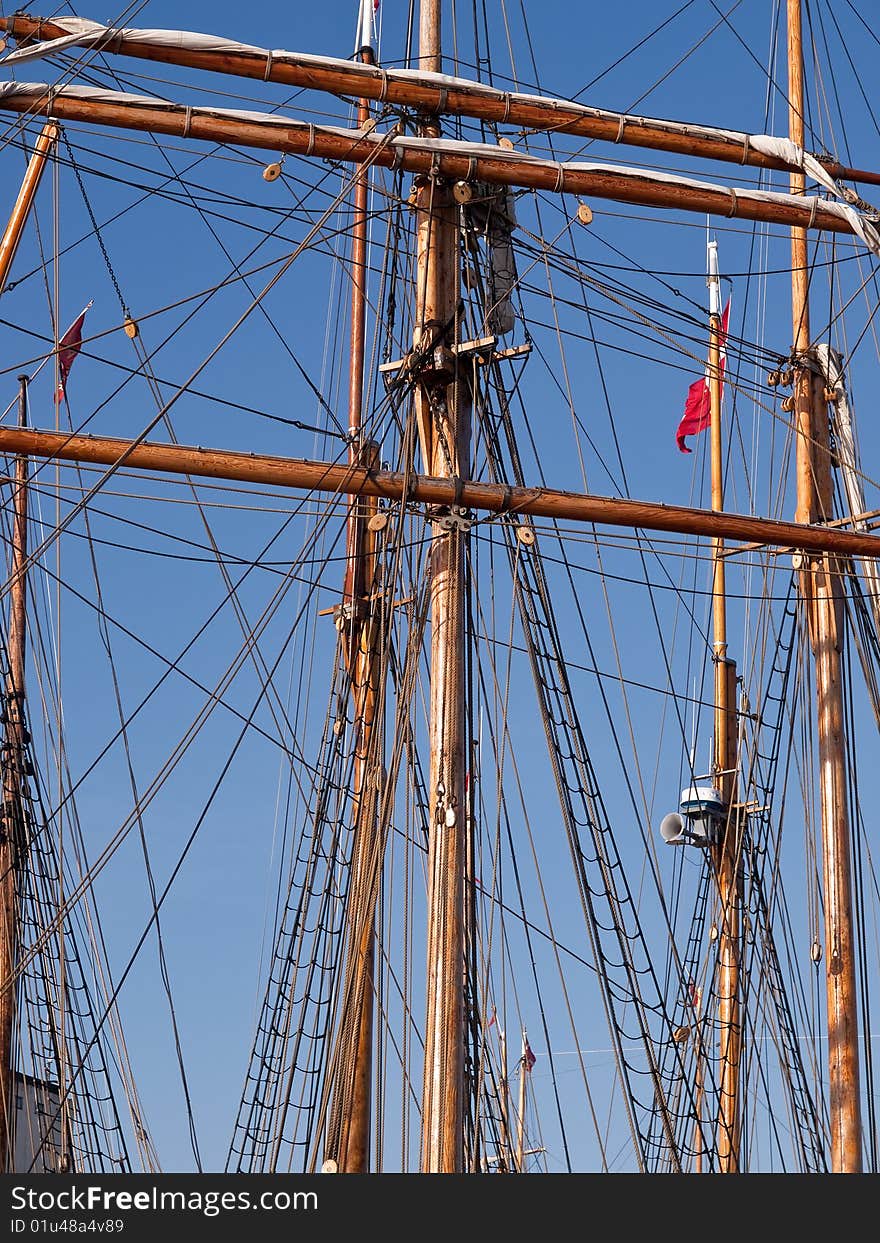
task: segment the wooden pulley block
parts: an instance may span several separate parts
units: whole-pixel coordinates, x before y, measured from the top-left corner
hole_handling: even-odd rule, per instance
[[[139,334],[139,330],[137,322],[130,316],[125,319],[123,326],[125,332],[128,337],[133,340],[137,338]]]
[[[498,146],[505,150],[514,150],[514,145],[512,140],[506,137],[503,137],[498,140]]]
[[[532,546],[535,542],[536,536],[532,527],[527,525],[522,524],[517,527],[516,535],[519,542],[527,546]]]
[[[388,524],[388,514],[380,511],[372,515],[367,524],[370,531],[375,532],[382,531]]]
[[[281,174],[281,164],[276,162],[268,165],[263,169],[262,176],[266,181],[271,182],[278,179]]]
[[[471,185],[467,181],[459,180],[453,185],[453,196],[456,202],[463,205],[468,203],[472,200],[473,192]]]
[[[580,203],[577,212],[577,217],[580,223],[584,225],[589,225],[593,219],[593,212],[588,203]]]

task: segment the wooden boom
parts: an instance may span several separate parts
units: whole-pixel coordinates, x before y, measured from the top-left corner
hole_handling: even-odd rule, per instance
[[[492,183],[602,198],[648,206],[756,220],[785,225],[853,234],[852,209],[814,197],[800,199],[790,195],[716,185],[624,167],[548,161],[492,146],[421,137],[403,137],[314,125],[288,118],[150,101],[142,97],[81,87],[52,87],[42,84],[0,83],[0,109],[55,118],[265,149],[352,163],[371,162],[421,175],[436,175],[451,181],[476,179]]]
[[[880,537],[868,533],[648,502],[596,496],[538,487],[520,487],[367,469],[363,466],[166,444],[6,427],[0,429],[0,453],[102,464],[347,495],[354,494],[497,513],[507,513],[708,537],[720,537],[794,549],[835,552],[841,555],[880,557]]]
[[[323,91],[339,96],[370,99],[430,112],[443,112],[531,130],[561,132],[587,138],[760,167],[789,170],[790,164],[750,147],[748,134],[687,123],[625,114],[558,99],[505,91],[482,83],[291,52],[278,53],[245,45],[218,50],[172,46],[149,39],[151,32],[105,27],[106,34],[90,45],[105,54],[117,54],[153,61]],[[71,34],[66,24],[22,14],[0,17],[0,27],[21,43],[59,38]],[[815,157],[832,177],[880,185],[880,172],[849,167],[822,156]]]

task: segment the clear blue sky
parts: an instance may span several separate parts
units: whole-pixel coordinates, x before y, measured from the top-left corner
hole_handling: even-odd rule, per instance
[[[767,85],[771,6],[760,2],[590,5],[554,1],[522,6],[488,1],[493,70],[499,77],[599,106],[753,131],[786,132],[783,97]],[[244,745],[177,879],[161,918],[204,1167],[222,1169],[250,1045],[265,914],[277,861],[279,750],[256,737]],[[567,328],[585,335],[566,342],[567,375],[560,370],[550,302],[525,295],[537,347],[552,361],[555,381],[536,357],[529,363],[522,389],[548,481],[556,486],[706,505],[709,483],[704,444],[688,458],[675,450],[674,431],[697,363],[670,354],[626,309],[595,295],[600,320],[590,328],[578,305],[560,311]],[[271,228],[279,220],[270,213],[324,173],[334,194],[340,182],[333,171],[285,161],[286,183],[262,180],[260,154],[253,159],[211,159],[187,173],[217,235],[184,203],[139,190],[86,172],[88,196],[100,221],[127,209],[102,235],[124,298],[136,317],[212,286],[231,266],[220,245],[241,262],[259,240],[222,200],[237,195],[243,220]],[[663,322],[663,305],[691,314],[705,304],[705,220],[681,215],[671,227],[645,210],[594,202],[594,223],[575,243],[598,277],[619,280],[662,305],[642,313]],[[99,563],[106,608],[166,654],[176,653],[224,594],[216,566],[100,547]],[[121,995],[127,1040],[148,1125],[166,1171],[192,1168],[169,1017],[150,937]],[[128,18],[130,25],[198,29],[262,46],[344,57],[352,53],[358,4],[264,5],[256,12],[227,2],[178,4],[150,0]],[[313,425],[325,419],[301,373],[258,311],[196,381],[201,391]],[[747,223],[717,223],[722,271],[733,274],[732,333],[785,355],[791,344],[786,241],[779,232],[766,249]],[[305,255],[268,299],[266,308],[303,367],[344,423],[337,367],[345,336],[334,325],[338,292],[325,256]],[[113,689],[90,609],[65,596],[61,658],[69,762],[75,778],[99,751],[114,715]],[[157,886],[162,889],[241,725],[230,714],[217,713],[150,808],[146,825]],[[607,670],[661,691],[668,685],[657,630],[641,595],[621,582],[613,585],[616,650],[595,575],[582,575],[577,587],[591,620],[592,654],[575,640],[572,661]],[[134,90],[192,103],[280,109],[298,117],[345,120],[343,107],[263,84],[216,78],[128,60],[112,62]],[[183,442],[314,457],[329,450],[310,434],[189,396],[174,406],[175,431]],[[683,747],[663,694],[631,691],[650,832],[677,800]],[[103,434],[136,435],[155,414],[155,401],[141,380],[103,408],[122,375],[96,358],[81,357],[68,384],[72,418]],[[133,832],[103,873],[98,889],[112,966],[123,968],[150,912],[139,843]],[[734,447],[730,507],[792,516],[792,504],[774,494],[785,438],[766,412],[742,410],[743,426],[765,431]],[[138,784],[144,790],[205,697],[177,677],[151,703],[132,731]],[[118,303],[101,253],[92,241],[73,248],[60,265],[61,327],[94,297],[86,331],[96,334],[119,324]],[[174,385],[182,383],[249,303],[247,292],[236,286],[215,298],[155,356],[156,373]],[[3,407],[14,398],[17,370],[42,349],[27,332],[51,335],[45,287],[38,272],[3,297],[3,353]],[[118,749],[79,792],[79,814],[94,857],[131,803],[124,756]],[[155,185],[166,164],[149,142],[125,142],[69,127],[82,166]],[[847,138],[813,117],[824,143],[857,166],[880,167],[878,132],[846,64],[825,94],[847,100]],[[174,552],[168,533],[203,541],[197,517],[183,504],[139,510],[149,530],[134,532],[96,514],[93,535]],[[241,511],[211,511],[217,543],[229,552],[252,557],[283,516]],[[189,673],[213,686],[242,637],[229,609],[186,659]],[[163,665],[117,632],[112,633],[124,701],[130,706],[157,680]],[[612,739],[602,732],[590,739],[604,794],[620,827],[632,820]],[[539,793],[549,778],[531,766],[542,742],[525,690],[513,716],[525,774]],[[59,181],[61,245],[76,241],[89,225],[75,180],[66,167]],[[837,13],[866,92],[876,79],[877,53],[851,14]],[[382,0],[382,60],[402,64],[407,4]],[[523,203],[519,220],[530,233],[562,238],[565,221],[547,197]],[[61,572],[94,599],[95,586],[84,543],[72,536],[63,542]],[[682,637],[671,680],[680,694],[705,694],[702,651],[690,666]],[[312,702],[320,712],[332,635],[328,618],[317,641]],[[579,156],[649,166],[660,160],[634,148],[595,146]],[[241,593],[252,622],[266,605],[277,582],[264,572]],[[53,423],[49,369],[34,384],[32,421],[40,427]],[[301,214],[250,263],[286,253],[307,231]],[[142,340],[153,350],[184,316],[178,309],[144,323]],[[53,247],[53,188],[47,178],[39,202],[40,239],[48,255]],[[294,590],[264,641],[268,660],[276,653],[298,599]],[[119,331],[94,346],[101,358],[131,363],[130,345]],[[31,274],[39,263],[39,238],[31,228],[12,276]],[[277,676],[280,693],[295,702],[302,671],[285,659]],[[252,671],[237,680],[228,698],[246,713],[257,689]],[[855,360],[853,384],[863,410],[875,393],[860,368],[871,334]],[[19,151],[3,150],[6,199],[24,163]],[[567,868],[561,841],[545,842],[548,879]],[[605,567],[638,577],[637,557],[608,550]],[[601,712],[592,678],[574,675],[587,714]],[[300,525],[281,535],[277,560],[293,558],[305,531]],[[752,266],[776,272],[760,296],[739,277]],[[629,721],[619,691],[611,690],[615,720],[629,755]],[[568,909],[559,914],[560,933],[583,943],[583,927]],[[459,5],[458,45],[472,47],[470,5]],[[673,560],[670,571],[705,586],[705,569]],[[641,885],[640,841],[631,827],[632,888]],[[34,61],[20,77],[53,80],[58,67]],[[671,642],[674,607],[663,598],[658,625]],[[697,767],[706,762],[709,717],[699,721]],[[193,158],[176,139],[168,157],[181,172]],[[593,328],[607,345],[600,375],[588,333]],[[541,263],[526,259],[528,282],[547,287]],[[594,569],[594,550],[574,544],[568,555]],[[692,896],[698,868],[687,859],[682,885]],[[840,52],[831,22],[813,34]],[[314,716],[300,738],[307,754],[314,754]],[[43,517],[55,511],[44,470]],[[573,298],[574,284],[556,274],[560,297]],[[684,162],[687,172],[712,180],[712,171]],[[100,20],[114,14],[85,7],[78,14]],[[696,595],[693,609],[705,624],[705,596]],[[504,9],[517,62],[511,72]],[[602,1050],[601,1026],[583,1020]],[[861,426],[866,460],[875,437]],[[523,40],[522,9],[526,8],[531,52]],[[525,452],[527,477],[536,478],[531,451]],[[523,1016],[535,1032],[538,1016],[526,1006]],[[581,429],[575,433],[565,385]],[[473,73],[463,50],[461,75]],[[740,480],[744,464],[754,492]],[[638,47],[668,17],[666,28]],[[123,513],[122,497],[106,507]],[[504,604],[495,625],[504,633]]]

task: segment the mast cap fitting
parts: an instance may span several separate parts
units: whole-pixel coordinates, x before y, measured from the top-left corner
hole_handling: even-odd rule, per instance
[[[714,786],[692,784],[681,791],[680,811],[684,815],[692,815],[696,813],[710,812],[710,814],[723,815],[725,810],[725,804],[719,791]]]

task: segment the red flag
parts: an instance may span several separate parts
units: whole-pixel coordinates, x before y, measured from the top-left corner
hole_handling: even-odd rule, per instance
[[[58,352],[60,380],[56,396],[56,403],[63,401],[65,396],[65,384],[73,364],[81,348],[83,327],[85,316],[92,305],[91,300],[78,317],[61,338]]]
[[[488,1032],[496,1022],[497,1018],[496,1008],[493,1004],[493,1009],[491,1019],[487,1025],[486,1030]]]
[[[697,434],[708,428],[711,422],[710,381],[707,368],[707,373],[689,387],[684,413],[676,432],[676,442],[680,452],[689,453],[693,451],[685,444],[684,436]],[[723,312],[719,344],[719,367],[723,390],[723,384],[726,355],[725,349],[728,326],[730,303],[729,298]]]
[[[536,1061],[536,1057],[530,1047],[528,1041],[525,1042],[525,1050],[523,1056],[524,1067],[530,1072]]]

